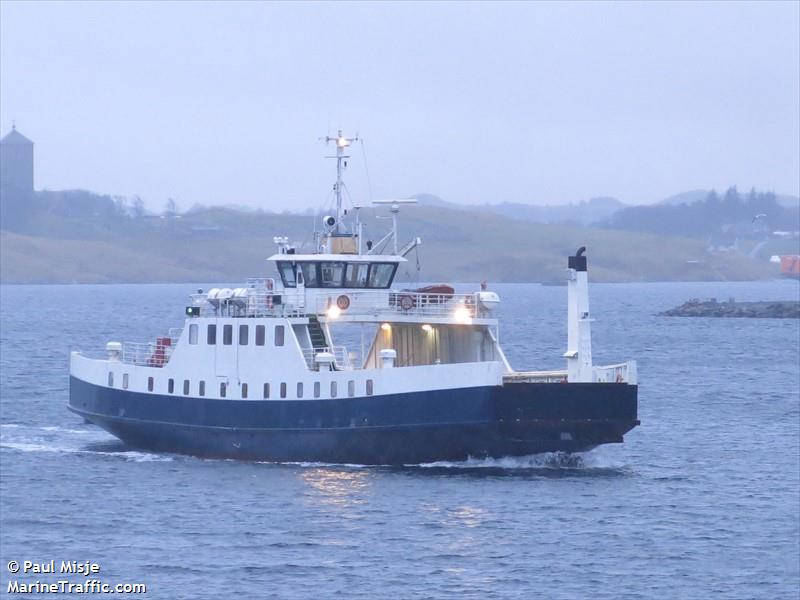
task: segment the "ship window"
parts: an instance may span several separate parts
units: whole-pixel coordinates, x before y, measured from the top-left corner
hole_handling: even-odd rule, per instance
[[[366,394],[369,396],[373,395],[374,388],[373,381],[372,379],[367,379],[366,382]]]
[[[207,331],[207,344],[212,345],[216,344],[216,324],[209,324]]]
[[[248,345],[248,325],[239,325],[239,345]]]
[[[324,262],[320,264],[321,283],[321,287],[342,287],[345,270],[345,263],[341,262]]]
[[[168,392],[170,393],[174,393],[174,381],[171,377],[168,381]]]
[[[390,263],[373,263],[370,268],[368,283],[368,287],[373,288],[388,288],[391,283],[396,266],[396,264]]]
[[[220,397],[226,397],[227,385],[225,382],[221,382],[223,383],[220,383]]]
[[[287,384],[283,381],[280,385],[280,396],[281,398],[285,398],[287,393]]]
[[[129,376],[126,372],[123,376],[122,381],[122,385],[123,389],[128,389]]]
[[[263,388],[263,398],[267,400],[270,396],[270,384],[268,383],[264,383]]]
[[[190,381],[188,380],[184,380],[183,385],[183,394],[185,395],[189,395],[190,389]]]
[[[355,394],[355,381],[353,380],[349,380],[348,383],[348,396],[353,397]]]
[[[337,395],[337,384],[336,380],[331,382],[330,391],[330,397],[334,399]]]
[[[289,262],[278,262],[278,269],[285,287],[290,288],[296,287],[295,266]]]
[[[317,270],[318,263],[312,262],[308,262],[306,263],[302,263],[301,265],[303,277],[305,283],[305,287],[314,288],[319,287],[318,283],[318,279]]]
[[[199,395],[201,396],[205,396],[205,381],[203,380],[202,379],[199,383]]]
[[[347,268],[345,282],[345,287],[354,288],[362,288],[366,287],[367,283],[369,264],[367,263],[348,263]]]
[[[153,391],[154,387],[154,381],[153,377],[148,377],[148,381],[147,386],[148,391]]]
[[[242,383],[241,386],[241,397],[245,400],[248,396],[248,384],[246,383]]]
[[[191,324],[189,327],[189,344],[196,345],[198,342],[198,324]]]
[[[223,326],[223,345],[232,345],[232,331],[233,333],[232,325],[228,324]]]
[[[113,387],[114,385],[114,376],[113,372],[109,372],[108,375],[108,385],[109,387]]]
[[[314,385],[314,398],[318,398],[320,397],[321,387],[320,382],[315,382]]]
[[[263,346],[265,343],[265,325],[257,325],[255,332],[255,344],[258,346]]]
[[[303,396],[303,383],[298,381],[297,386],[297,398],[302,398]]]
[[[280,325],[275,327],[275,346],[284,346],[284,326]]]

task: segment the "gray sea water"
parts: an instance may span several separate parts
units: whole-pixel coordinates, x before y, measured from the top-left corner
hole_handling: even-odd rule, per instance
[[[798,282],[595,285],[591,286],[595,363],[635,359],[639,362],[641,424],[624,442],[572,457],[549,455],[389,468],[308,464],[253,464],[144,453],[127,447],[67,411],[69,349],[101,350],[107,340],[142,340],[181,324],[185,297],[196,285],[2,286],[0,366],[0,585],[5,595],[10,580],[55,582],[65,576],[8,573],[8,561],[94,561],[102,568],[94,578],[110,583],[146,583],[148,598],[798,598],[800,585],[800,322],[787,320],[663,318],[654,314],[692,297],[747,300],[798,299]],[[501,342],[516,368],[560,368],[565,347],[566,288],[500,284]]]

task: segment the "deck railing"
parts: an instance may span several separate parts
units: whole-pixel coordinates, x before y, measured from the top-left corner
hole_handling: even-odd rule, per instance
[[[331,346],[333,347],[315,348],[303,348],[303,355],[309,369],[312,370],[318,370],[319,365],[315,360],[317,355],[322,352],[330,352],[334,357],[334,362],[336,370],[354,370],[353,361],[351,361],[349,353],[346,347],[342,346]]]

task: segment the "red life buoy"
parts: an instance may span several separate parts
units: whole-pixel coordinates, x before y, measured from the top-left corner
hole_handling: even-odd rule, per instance
[[[400,306],[402,310],[407,311],[413,308],[414,304],[414,300],[412,296],[406,295],[400,296]]]
[[[350,300],[348,296],[343,294],[338,297],[336,301],[337,307],[342,310],[348,309],[350,305]]]

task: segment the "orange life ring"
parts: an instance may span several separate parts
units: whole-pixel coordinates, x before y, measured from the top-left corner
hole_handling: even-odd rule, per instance
[[[414,300],[412,296],[408,295],[404,295],[400,297],[400,306],[402,310],[407,311],[413,308],[414,304]]]
[[[346,295],[343,294],[337,297],[336,303],[338,308],[342,310],[348,309],[350,305],[350,298]]]

